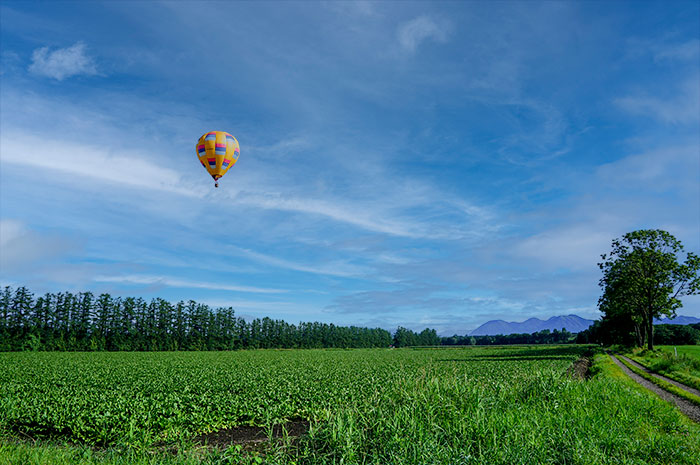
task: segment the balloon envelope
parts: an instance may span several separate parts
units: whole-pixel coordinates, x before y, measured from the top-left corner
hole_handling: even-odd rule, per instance
[[[211,131],[202,135],[199,139],[196,146],[196,152],[200,162],[213,178],[216,182],[220,178],[237,162],[240,152],[239,144],[235,137],[226,132],[220,131]]]

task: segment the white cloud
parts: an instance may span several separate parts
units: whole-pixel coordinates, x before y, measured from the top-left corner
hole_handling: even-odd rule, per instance
[[[306,195],[295,196],[288,193],[289,185],[266,185],[268,181],[258,179],[249,171],[248,176],[238,179],[237,187],[216,191],[217,198],[227,198],[242,206],[319,216],[368,231],[400,237],[434,239],[455,239],[474,236],[474,231],[492,231],[498,227],[491,224],[492,216],[488,210],[469,203],[459,198],[446,199],[443,194],[423,184],[397,185],[387,190],[391,180],[384,179],[376,183],[384,194],[378,193],[379,203],[374,197],[363,201],[356,200],[350,203],[328,196],[324,198],[313,198]],[[188,182],[180,172],[152,161],[167,155],[142,152],[132,149],[114,150],[107,144],[99,146],[58,139],[44,134],[12,130],[2,132],[0,162],[62,172],[72,177],[78,176],[116,184],[122,187],[153,190],[195,198],[204,198],[212,191],[209,185]],[[463,225],[443,224],[438,228],[434,216],[448,213],[463,216],[466,220]],[[403,210],[421,207],[423,216],[401,215]],[[360,270],[343,267],[332,274],[355,274]],[[49,154],[44,147],[52,147]],[[310,268],[298,271],[312,271]],[[470,227],[477,224],[478,228]]]
[[[283,259],[273,256],[234,246],[228,248],[239,254],[250,258],[258,262],[281,268],[310,273],[317,274],[341,277],[356,277],[368,274],[370,270],[366,268],[340,261],[335,261],[321,265],[306,265]]]
[[[697,82],[699,78],[697,75],[682,82],[678,88],[675,95],[633,95],[617,99],[613,102],[630,113],[648,117],[672,124],[696,124],[700,118],[700,87]]]
[[[32,57],[32,62],[28,70],[32,73],[53,78],[60,81],[68,77],[79,75],[94,75],[98,74],[96,66],[92,59],[86,55],[86,46],[83,42],[78,42],[70,47],[55,50],[50,52],[48,47],[39,48],[34,51]]]
[[[688,61],[697,60],[700,53],[700,40],[694,39],[678,44],[672,44],[659,47],[654,47],[654,57],[655,61],[672,60]]]
[[[283,293],[288,291],[280,289],[233,285],[209,282],[201,282],[182,279],[178,278],[148,275],[101,276],[93,277],[95,282],[123,283],[128,284],[157,285],[180,288],[193,288],[215,290],[219,290],[254,293]]]
[[[656,192],[664,190],[673,191],[680,193],[689,192],[695,199],[698,193],[698,170],[700,166],[699,148],[697,144],[686,144],[688,145],[665,146],[659,149],[643,151],[600,166],[596,174],[605,185],[612,186],[616,189],[626,189],[633,192]]]
[[[14,240],[20,237],[25,234],[25,229],[20,221],[12,220],[0,220],[0,249],[6,250],[7,246]]]
[[[189,196],[200,196],[204,193],[183,187],[180,176],[176,171],[152,162],[147,154],[128,151],[115,153],[103,147],[49,139],[43,136],[25,133],[5,133],[0,140],[2,151],[2,162],[44,169],[57,170],[73,175],[77,175],[134,187],[152,189],[176,193]],[[48,154],[46,147],[51,147]]]
[[[439,42],[445,42],[447,38],[447,29],[446,24],[439,24],[433,19],[427,16],[420,16],[400,25],[397,31],[398,40],[403,49],[409,52],[414,52],[421,43],[429,39]]]
[[[612,239],[632,230],[647,228],[664,228],[685,242],[697,243],[698,207],[698,172],[700,165],[697,142],[674,146],[669,145],[632,154],[610,163],[602,164],[590,175],[580,174],[577,179],[566,180],[574,190],[580,193],[563,207],[549,211],[550,218],[556,218],[556,223],[549,227],[517,242],[513,250],[514,258],[531,260],[546,267],[542,271],[546,273],[555,273],[562,270],[585,272],[597,272],[596,263],[600,261],[600,254],[608,252]]]
[[[28,228],[23,222],[11,219],[1,219],[0,224],[0,272],[4,275],[8,273],[30,268],[34,263],[47,261],[74,248],[72,242],[62,238],[44,234],[40,234]]]
[[[568,225],[526,238],[514,247],[514,255],[543,263],[550,267],[572,270],[596,270],[596,264],[600,258],[600,254],[608,250],[611,240],[618,235],[614,228],[600,224],[583,223]]]
[[[375,3],[368,0],[353,0],[349,1],[332,1],[324,4],[325,6],[344,15],[350,15],[360,17],[374,17],[378,15],[375,7]]]
[[[153,155],[131,151],[113,152],[102,147],[64,141],[23,133],[5,133],[0,140],[2,148],[2,162],[37,168],[60,171],[73,176],[80,176],[118,184],[124,187],[156,190],[185,196],[198,198],[206,196],[207,187],[188,185],[177,171],[152,162]],[[237,204],[260,208],[321,216],[339,222],[345,223],[369,231],[402,237],[434,239],[456,237],[461,232],[450,230],[433,230],[431,226],[415,220],[403,221],[390,212],[391,209],[408,207],[412,204],[395,204],[385,199],[383,207],[354,204],[348,205],[336,200],[327,200],[268,193],[261,191],[234,191],[218,192],[217,195],[235,199]],[[472,214],[481,217],[484,212],[463,202],[454,207],[468,215]],[[335,274],[355,273],[359,270],[348,271],[336,270]],[[47,146],[51,147],[51,154],[38,151]],[[37,147],[37,153],[28,152],[28,147]]]
[[[258,158],[263,157],[276,160],[288,156],[290,152],[302,152],[302,151],[311,149],[311,144],[307,138],[299,136],[293,136],[279,141],[273,144],[265,146],[256,146],[250,145],[246,146],[246,154],[249,154]]]
[[[405,223],[388,218],[376,209],[364,209],[359,206],[353,207],[347,206],[334,202],[308,198],[283,197],[279,195],[270,195],[242,192],[237,198],[240,202],[262,208],[318,215],[330,218],[336,221],[356,226],[369,231],[404,237],[418,238],[428,236],[427,232],[409,223]]]
[[[375,258],[378,262],[391,264],[396,265],[405,265],[412,262],[412,260],[398,254],[387,252],[381,253]]]

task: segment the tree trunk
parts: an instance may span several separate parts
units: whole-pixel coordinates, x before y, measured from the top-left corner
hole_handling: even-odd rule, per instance
[[[650,351],[654,349],[653,340],[653,317],[651,313],[652,312],[648,312],[650,313],[648,321],[648,350],[651,350]]]
[[[637,343],[637,347],[643,348],[645,342],[643,333],[642,329],[638,323],[635,323],[634,326]]]

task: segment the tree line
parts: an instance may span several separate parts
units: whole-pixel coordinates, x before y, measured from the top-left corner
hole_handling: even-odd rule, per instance
[[[441,345],[497,345],[524,344],[561,344],[574,342],[577,335],[568,331],[563,327],[561,331],[555,329],[551,331],[547,329],[529,334],[525,333],[519,334],[518,333],[503,335],[460,336],[456,335],[449,337],[445,337],[441,338]]]
[[[149,302],[141,298],[127,297],[113,297],[109,294],[94,295],[90,292],[69,293],[48,293],[37,297],[25,287],[14,288],[6,286],[0,296],[0,351],[44,350],[49,351],[166,351],[189,350],[229,350],[263,348],[355,348],[472,345],[539,344],[572,342],[574,336],[566,330],[542,331],[536,333],[487,336],[465,336],[439,337],[435,329],[426,328],[420,333],[400,326],[393,334],[382,328],[347,327],[315,322],[294,324],[268,318],[247,320],[236,315],[233,308],[213,308],[192,300],[173,304],[157,297]]]
[[[654,326],[654,343],[662,345],[696,345],[700,344],[700,322],[689,325],[663,324]],[[577,334],[576,338],[576,342],[581,344],[594,343],[598,343],[606,345],[619,344],[630,346],[638,345],[635,334],[629,331],[616,331],[612,328],[608,326],[603,326],[602,320],[598,320],[588,329]]]
[[[203,350],[229,350],[253,348],[351,348],[389,347],[394,341],[390,332],[380,328],[347,327],[317,322],[293,324],[268,318],[256,318],[249,322],[236,315],[233,308],[214,308],[191,300],[174,304],[159,298],[149,301],[132,297],[113,297],[107,293],[96,296],[90,292],[70,293],[48,293],[36,298],[25,286],[14,289],[6,285],[0,296],[0,351],[43,350],[52,351],[150,351]]]

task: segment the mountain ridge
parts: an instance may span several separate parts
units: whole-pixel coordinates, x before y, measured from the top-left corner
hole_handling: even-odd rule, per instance
[[[529,334],[547,329],[551,331],[555,329],[560,330],[564,328],[569,332],[576,333],[587,329],[595,321],[582,318],[577,315],[571,314],[570,315],[554,316],[544,320],[534,317],[532,317],[522,322],[509,322],[502,320],[490,320],[472,331],[468,334],[473,336],[526,333]]]
[[[519,334],[529,334],[547,329],[551,331],[555,329],[560,331],[564,328],[571,333],[577,333],[585,330],[593,324],[595,320],[586,319],[574,314],[549,317],[546,321],[533,317],[521,322],[510,322],[503,320],[489,320],[467,334],[473,336],[496,335]],[[684,325],[700,323],[700,318],[689,316],[679,315],[673,319],[666,318],[654,320],[654,324],[677,324]]]

